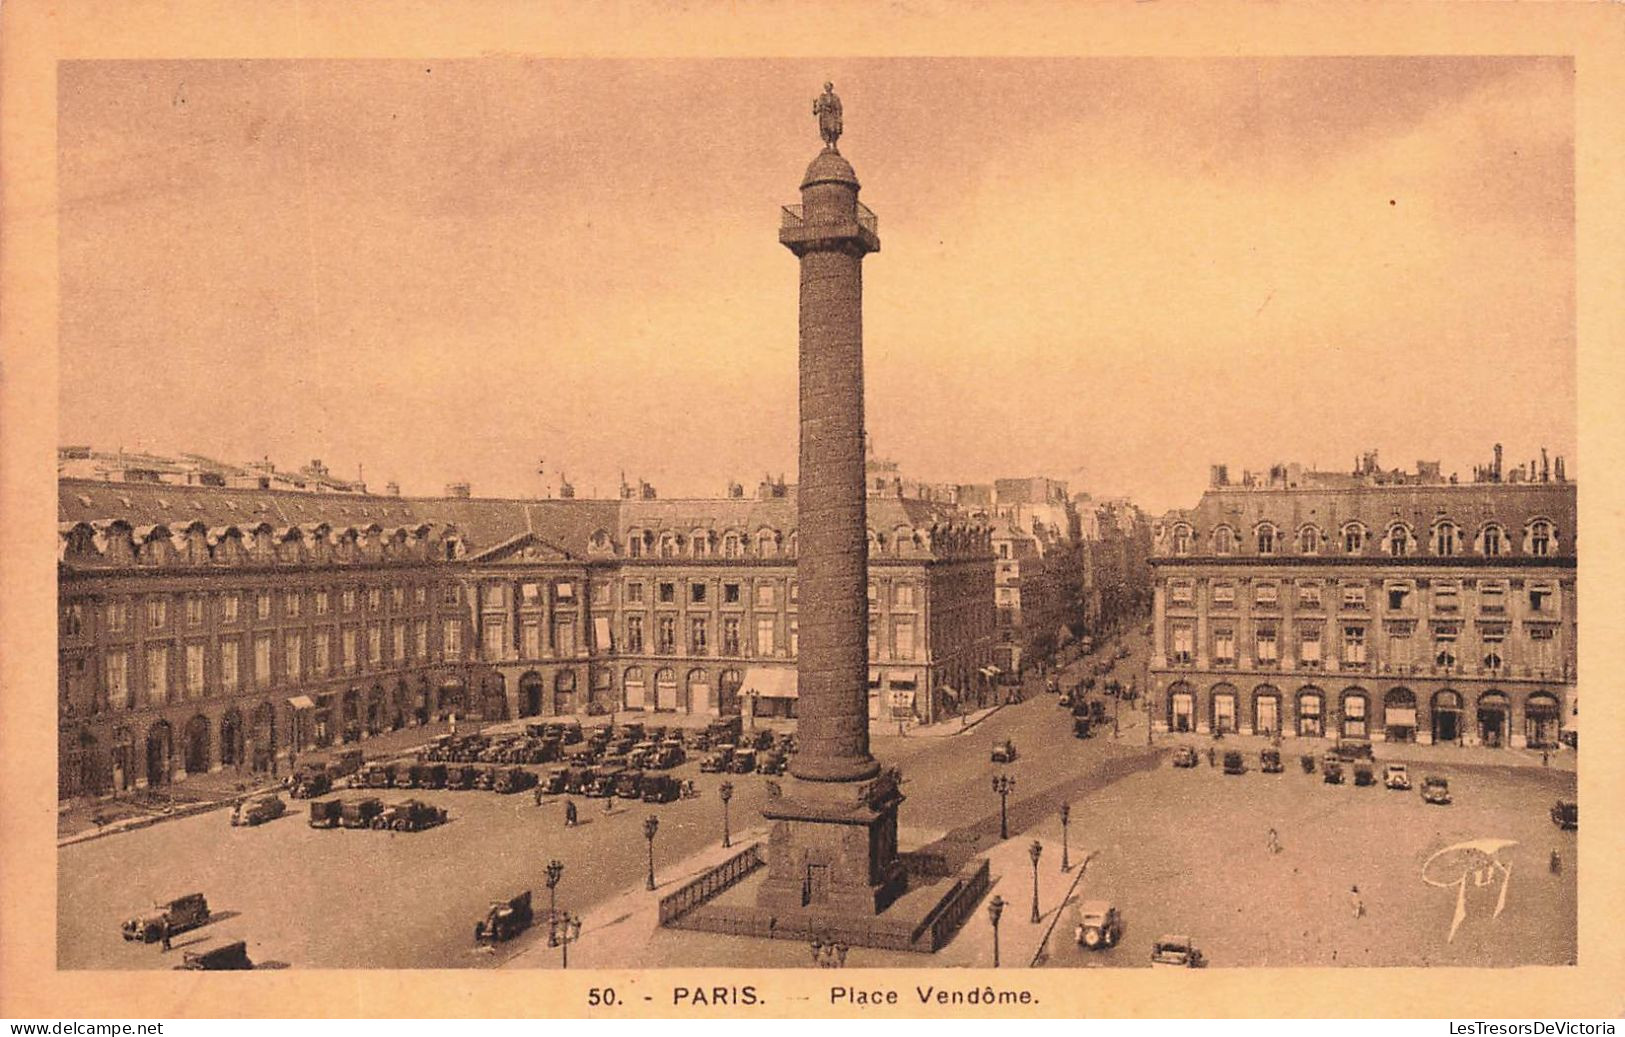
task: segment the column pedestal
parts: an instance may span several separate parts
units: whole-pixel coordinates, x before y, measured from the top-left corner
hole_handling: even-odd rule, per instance
[[[758,905],[783,916],[804,912],[852,917],[872,917],[882,912],[907,889],[907,877],[897,852],[897,812],[902,799],[894,774],[887,773],[866,782],[821,783],[792,779],[781,794],[769,800],[762,814],[771,824],[768,851],[768,876],[758,894]]]

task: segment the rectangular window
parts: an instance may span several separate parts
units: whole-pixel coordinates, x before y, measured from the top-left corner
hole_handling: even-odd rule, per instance
[[[605,605],[609,604],[611,596],[610,584],[603,581],[593,581],[590,586],[590,602],[595,605]]]
[[[463,653],[462,646],[462,624],[460,619],[447,619],[443,621],[442,642],[442,657],[446,659],[460,659]]]
[[[269,687],[272,681],[272,640],[270,635],[266,634],[255,637],[255,652],[254,679],[257,687]]]
[[[872,612],[868,615],[868,629],[867,633],[868,655],[869,659],[877,659],[880,655],[878,633],[878,616]]]
[[[1440,667],[1455,667],[1459,661],[1457,643],[1459,632],[1455,625],[1442,625],[1434,629],[1434,663]]]
[[[441,601],[443,605],[456,605],[460,603],[460,586],[455,583],[450,583],[442,586],[441,597]]]
[[[894,602],[897,607],[906,609],[915,607],[915,585],[910,582],[899,582],[894,585]]]
[[[161,705],[167,703],[169,686],[168,677],[168,649],[164,646],[151,646],[146,651],[147,705]]]
[[[313,663],[315,672],[318,676],[328,674],[331,669],[331,656],[330,633],[326,630],[319,630],[314,633],[313,650],[314,658]]]
[[[690,602],[693,604],[704,604],[707,599],[707,586],[705,583],[690,583]]]
[[[1551,669],[1555,664],[1555,629],[1548,626],[1528,628],[1531,665],[1538,669]]]
[[[1261,666],[1275,666],[1279,661],[1277,628],[1274,623],[1261,624],[1256,625],[1255,632],[1255,654],[1256,662]]]
[[[125,709],[130,707],[130,690],[128,680],[128,654],[122,651],[107,653],[105,664],[107,698],[111,709]]]
[[[675,618],[670,616],[661,616],[658,621],[658,640],[657,651],[661,654],[675,654],[676,649],[675,630]]]
[[[1300,627],[1299,636],[1299,663],[1310,670],[1319,668],[1322,662],[1322,640],[1323,628],[1318,624]]]
[[[775,587],[771,582],[759,581],[755,587],[755,605],[759,608],[772,608],[775,603]]]
[[[915,626],[914,617],[894,619],[893,639],[894,647],[894,657],[903,660],[912,660],[916,658]]]
[[[671,582],[660,582],[658,585],[658,601],[662,604],[671,604],[675,603],[675,584]]]
[[[1482,660],[1484,667],[1491,670],[1498,670],[1504,665],[1504,645],[1505,635],[1504,630],[1486,630],[1481,635],[1482,649],[1483,653]]]
[[[505,653],[505,624],[502,618],[493,616],[486,618],[481,629],[482,633],[480,649],[482,658],[486,661],[494,661],[502,658]]]
[[[186,596],[186,610],[187,622],[189,626],[200,626],[204,621],[204,600],[201,595],[191,594]]]
[[[1391,585],[1387,588],[1388,610],[1393,611],[1403,611],[1407,606],[1411,591],[1408,586],[1400,585]]]
[[[799,625],[797,619],[792,617],[789,621],[788,628],[788,653],[790,657],[797,657],[799,650]]]
[[[414,587],[414,601],[416,606],[421,607],[426,606],[427,598],[427,588],[421,584]]]
[[[296,591],[285,592],[285,612],[288,617],[300,617],[302,610],[302,598],[300,592]]]
[[[739,618],[732,616],[724,618],[722,622],[722,654],[726,656],[737,656],[741,654],[740,647]]]
[[[196,699],[204,697],[205,687],[205,645],[199,644],[188,644],[185,649],[186,655],[186,690],[188,698]]]
[[[230,693],[237,691],[239,684],[239,643],[235,640],[229,640],[220,642],[221,686],[223,691]]]
[[[269,620],[272,613],[272,594],[268,591],[261,591],[256,594],[256,617],[260,620]]]
[[[1482,613],[1501,614],[1505,612],[1506,606],[1506,585],[1499,583],[1480,583],[1480,606]]]
[[[724,604],[739,604],[741,600],[740,589],[740,584],[736,583],[724,583],[722,586]]]
[[[626,620],[626,641],[627,651],[634,654],[644,652],[644,617],[640,615],[627,615]]]
[[[568,581],[560,581],[555,584],[555,599],[562,601],[573,601],[575,598],[573,583]]]
[[[1171,629],[1172,659],[1174,663],[1187,664],[1192,663],[1194,650],[1194,627],[1187,623],[1175,623]]]
[[[1392,627],[1389,632],[1387,658],[1388,663],[1397,668],[1407,668],[1414,662],[1413,631],[1410,623],[1405,625]]]
[[[1366,593],[1367,589],[1364,584],[1345,584],[1342,588],[1342,604],[1345,609],[1358,610],[1365,610],[1367,599]]]
[[[1531,585],[1528,590],[1529,611],[1536,613],[1545,613],[1550,611],[1550,600],[1553,594],[1552,588],[1548,585]]]
[[[357,594],[355,588],[345,588],[341,594],[341,608],[344,613],[354,613],[357,601]]]
[[[370,611],[377,611],[381,608],[382,602],[382,597],[381,588],[375,586],[367,588],[366,595],[367,609]]]
[[[1235,664],[1235,633],[1233,628],[1228,626],[1220,626],[1214,628],[1213,641],[1213,661],[1215,665],[1227,666]]]
[[[405,605],[405,587],[396,586],[391,588],[390,593],[392,608],[398,611],[404,609]]]
[[[708,653],[708,622],[705,618],[692,617],[690,627],[690,653],[696,655],[703,655]]]
[[[167,623],[167,603],[165,599],[155,598],[147,601],[147,613],[149,629],[163,629]]]
[[[110,632],[117,633],[125,632],[129,625],[130,607],[128,601],[120,601],[110,604],[107,608],[107,624]]]
[[[406,624],[402,621],[396,621],[393,626],[392,637],[393,659],[398,663],[404,662],[407,655],[407,639]]]
[[[420,619],[415,622],[415,658],[426,661],[429,657],[428,636],[428,620]]]
[[[240,596],[235,593],[228,593],[221,596],[222,614],[222,622],[230,624],[238,622],[240,607]]]
[[[1255,586],[1255,603],[1261,606],[1272,607],[1278,604],[1278,585],[1274,583],[1261,583]]]
[[[1459,585],[1452,583],[1436,583],[1434,587],[1434,606],[1437,611],[1454,613],[1459,610]]]
[[[286,633],[283,638],[285,666],[285,673],[289,681],[300,681],[304,676],[302,649],[302,636],[298,633]]]
[[[330,603],[330,595],[327,590],[323,589],[315,591],[315,611],[318,616],[324,616],[329,614],[331,610]]]
[[[1301,584],[1298,588],[1298,603],[1299,607],[1311,609],[1318,609],[1322,607],[1322,587],[1318,584]]]
[[[1235,588],[1233,584],[1227,583],[1215,583],[1212,588],[1212,601],[1215,606],[1222,607],[1228,607],[1233,606],[1235,599]]]
[[[521,653],[525,659],[535,659],[541,657],[541,627],[539,623],[533,622],[527,622],[521,626]]]
[[[1344,625],[1343,630],[1343,651],[1342,660],[1343,664],[1352,667],[1360,667],[1365,665],[1366,659],[1365,626],[1360,625]]]
[[[776,620],[770,616],[762,616],[756,618],[756,654],[760,656],[773,656],[776,652]]]
[[[644,583],[635,581],[629,581],[626,585],[626,602],[629,604],[642,604],[644,601]]]
[[[1170,604],[1180,606],[1190,606],[1194,600],[1194,586],[1190,581],[1180,581],[1172,581],[1168,584],[1169,600]]]
[[[789,583],[789,604],[793,606],[797,604],[799,600],[799,585],[797,581],[793,579]]]
[[[376,666],[382,661],[383,654],[382,645],[382,626],[375,623],[369,626],[367,632],[367,657],[369,664]]]
[[[347,672],[354,672],[358,667],[357,632],[352,627],[342,630],[341,640],[343,668]]]

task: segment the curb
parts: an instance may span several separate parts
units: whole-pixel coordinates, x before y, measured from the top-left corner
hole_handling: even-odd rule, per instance
[[[1088,851],[1078,867],[1077,873],[1057,909],[1037,947],[1032,958],[1027,967],[1032,968],[1038,967],[1041,959],[1045,957],[1054,929],[1059,922],[1066,905],[1070,902],[1083,878],[1094,855],[1094,851]]]

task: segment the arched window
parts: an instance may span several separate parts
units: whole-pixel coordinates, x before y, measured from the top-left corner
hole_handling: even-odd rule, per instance
[[[757,547],[759,556],[769,557],[777,555],[776,534],[772,529],[764,528],[757,533]]]
[[[1180,524],[1173,527],[1173,553],[1177,556],[1185,556],[1190,554],[1192,542],[1192,530],[1188,525]]]
[[[1537,557],[1546,557],[1553,553],[1556,539],[1553,526],[1548,520],[1538,519],[1530,523],[1526,540],[1528,553]]]
[[[1384,543],[1387,553],[1392,557],[1403,557],[1408,554],[1410,539],[1410,531],[1401,523],[1396,523],[1387,530]]]
[[[696,529],[690,537],[691,548],[693,557],[709,557],[711,544],[709,531]]]
[[[1233,530],[1227,526],[1220,526],[1214,531],[1213,538],[1214,552],[1219,555],[1228,555],[1233,552],[1235,539]]]
[[[1320,531],[1314,525],[1303,526],[1299,533],[1299,552],[1306,555],[1319,554],[1321,539]]]
[[[1343,548],[1346,554],[1357,554],[1362,552],[1364,548],[1366,535],[1364,527],[1358,523],[1349,523],[1342,528]]]
[[[1453,523],[1446,521],[1438,524],[1433,531],[1433,551],[1435,555],[1442,557],[1448,557],[1456,554],[1458,535],[1458,529]]]
[[[661,534],[659,542],[659,557],[664,558],[673,558],[678,557],[680,548],[679,538],[674,534],[668,532]]]
[[[643,531],[637,529],[629,530],[627,541],[628,557],[638,558],[643,556],[645,541],[645,535]]]
[[[722,542],[722,553],[724,558],[738,558],[743,554],[741,539],[738,533],[730,531],[724,535]]]
[[[1505,539],[1504,532],[1499,525],[1491,523],[1485,526],[1480,535],[1480,550],[1483,555],[1489,557],[1499,557],[1504,553],[1505,545]]]
[[[1273,525],[1266,523],[1259,526],[1257,532],[1257,550],[1259,555],[1273,555],[1276,549],[1277,539],[1277,531]]]
[[[608,532],[601,529],[593,532],[589,540],[589,551],[602,554],[612,552],[612,544]]]

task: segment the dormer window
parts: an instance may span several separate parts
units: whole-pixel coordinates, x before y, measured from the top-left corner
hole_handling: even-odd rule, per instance
[[[1489,525],[1484,528],[1481,539],[1482,554],[1489,557],[1497,557],[1503,554],[1504,535],[1500,527],[1496,525]]]
[[[1551,555],[1554,541],[1553,529],[1552,524],[1544,520],[1538,520],[1530,524],[1528,540],[1529,553],[1537,557],[1545,557]]]
[[[1228,526],[1222,526],[1215,530],[1213,540],[1215,553],[1219,555],[1227,555],[1232,553],[1234,549],[1234,533]]]
[[[1365,531],[1363,527],[1356,523],[1343,527],[1343,547],[1346,554],[1358,554],[1362,552],[1365,542]]]
[[[1396,524],[1390,528],[1385,539],[1387,552],[1392,557],[1405,557],[1408,553],[1410,537],[1408,529],[1401,524]]]
[[[1320,535],[1318,529],[1312,526],[1306,526],[1300,531],[1299,540],[1299,549],[1302,554],[1311,555],[1318,554],[1320,547]]]
[[[1257,533],[1257,550],[1260,555],[1274,555],[1276,548],[1277,535],[1274,527],[1266,524],[1260,527]]]
[[[1433,546],[1434,554],[1441,557],[1449,557],[1454,555],[1456,551],[1458,532],[1455,525],[1445,521],[1434,528]]]
[[[1173,553],[1177,556],[1185,556],[1190,554],[1192,537],[1190,527],[1185,525],[1174,526],[1173,535]]]

